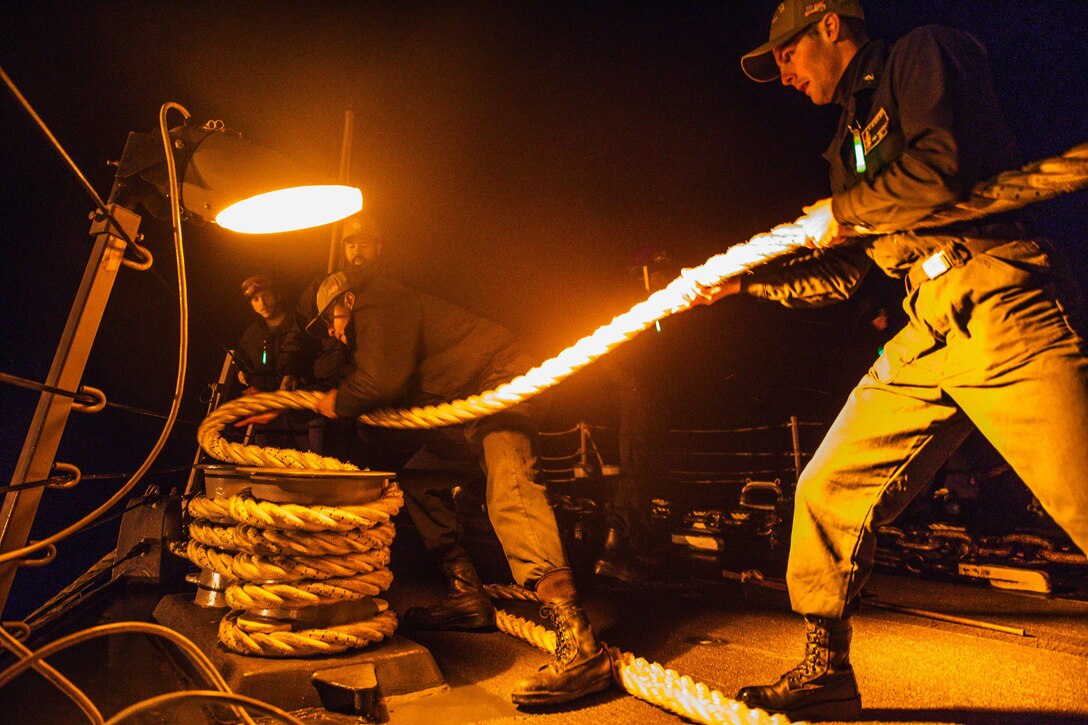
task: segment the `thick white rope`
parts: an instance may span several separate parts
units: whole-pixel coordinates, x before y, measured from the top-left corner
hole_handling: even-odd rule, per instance
[[[614,648],[608,648],[617,682],[625,691],[644,701],[693,721],[707,725],[785,725],[791,722],[787,716],[751,708],[707,686],[673,670]],[[496,624],[500,630],[554,655],[556,634],[539,624],[497,608]],[[492,598],[538,601],[536,595],[521,587],[509,585],[488,585],[484,588]]]
[[[396,484],[388,481],[380,497],[368,504],[342,507],[283,504],[253,499],[246,491],[222,500],[196,496],[187,507],[193,518],[185,556],[200,568],[228,578],[225,599],[232,610],[221,620],[218,631],[220,642],[230,650],[252,656],[274,657],[325,656],[366,645],[392,635],[397,619],[384,601],[375,597],[389,588],[394,577],[388,567],[394,530],[390,520],[403,504],[403,496]],[[367,599],[374,601],[376,614],[355,621],[324,627],[295,627],[284,614],[308,608]],[[268,611],[281,612],[270,619]]]
[[[500,411],[525,400],[559,382],[667,316],[683,311],[698,303],[700,290],[715,286],[750,269],[806,246],[805,228],[795,222],[777,226],[706,260],[703,264],[687,270],[663,288],[549,360],[495,389],[452,402],[406,409],[375,409],[362,414],[357,420],[369,425],[405,429],[431,428],[468,422]],[[927,228],[1001,213],[1088,187],[1088,144],[1082,144],[1057,157],[1045,159],[1002,174],[977,186],[966,201],[937,212],[912,227]],[[216,437],[223,423],[273,409],[315,409],[321,393],[280,391],[251,395],[223,405],[204,421],[198,434],[202,447],[213,456],[223,459],[216,451],[228,444]],[[301,459],[291,458],[285,465],[307,466]],[[903,229],[872,229],[873,234],[892,233]]]

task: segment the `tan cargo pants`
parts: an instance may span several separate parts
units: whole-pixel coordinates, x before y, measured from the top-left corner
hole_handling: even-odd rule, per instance
[[[476,477],[464,473],[472,467],[471,459],[475,458],[486,477],[485,495],[488,515],[516,582],[530,588],[545,574],[568,566],[554,512],[547,498],[545,484],[539,480],[539,463],[527,417],[507,411],[476,421],[462,428],[432,429],[411,441],[417,446],[422,442],[440,458],[469,465],[458,472],[423,476],[409,463],[401,478],[406,507],[429,552],[444,559],[466,556],[463,529],[446,490]],[[399,472],[403,463],[392,465]],[[403,431],[390,431],[396,436]]]
[[[990,250],[909,291],[904,304],[909,320],[853,392],[799,479],[787,576],[793,610],[805,615],[841,618],[846,604],[859,594],[873,566],[877,529],[900,514],[976,425],[1022,478],[1047,511],[1081,549],[1088,551],[1088,361],[1086,345],[1069,315],[1078,292],[1041,243],[1018,240]]]

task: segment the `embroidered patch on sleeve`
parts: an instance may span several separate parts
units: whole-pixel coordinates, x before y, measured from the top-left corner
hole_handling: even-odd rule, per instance
[[[889,127],[889,117],[885,109],[881,107],[872,120],[862,131],[861,135],[864,151],[867,154],[884,139],[887,135]]]

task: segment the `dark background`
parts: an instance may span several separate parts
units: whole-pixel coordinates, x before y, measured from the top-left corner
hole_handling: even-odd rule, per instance
[[[773,1],[721,0],[714,2],[195,2],[21,3],[5,9],[0,31],[0,63],[103,197],[128,131],[153,131],[161,104],[178,101],[198,120],[219,119],[246,136],[333,176],[338,168],[345,109],[356,114],[350,175],[385,234],[385,259],[408,281],[509,326],[537,358],[550,357],[642,298],[641,277],[628,270],[647,251],[665,249],[678,266],[689,266],[799,214],[803,205],[827,194],[823,151],[837,118],[837,108],[816,108],[792,89],[751,83],[739,70],[739,56],[764,40]],[[671,425],[729,426],[780,422],[790,415],[827,421],[888,336],[869,325],[874,309],[898,297],[898,284],[873,277],[855,302],[800,313],[744,297],[668,319],[621,355],[651,383],[658,414]],[[93,203],[11,95],[3,92],[0,205],[0,371],[38,380],[45,377],[90,250],[87,216]],[[1009,120],[1028,160],[1054,154],[1087,140],[1088,3],[914,0],[865,3],[872,34],[893,39],[921,23],[940,22],[973,32],[988,45]],[[159,466],[182,465],[193,456],[201,394],[252,314],[238,292],[241,279],[257,271],[270,271],[296,290],[325,270],[328,229],[262,238],[187,226],[186,249],[192,320],[190,369],[183,417]],[[147,218],[141,228],[157,260],[156,273],[121,272],[84,379],[118,402],[166,412],[177,359],[175,272],[168,228]],[[73,415],[58,456],[92,473],[134,471],[160,430],[156,420],[110,409],[97,417]],[[547,394],[547,410],[555,423],[578,417],[607,422],[612,415],[607,370],[597,364]],[[1086,209],[1084,193],[1048,203],[1028,213],[1040,233],[1067,243],[1080,278],[1088,267],[1081,223]],[[10,476],[38,396],[25,389],[2,388],[0,474]],[[51,532],[115,484],[87,482],[78,494],[48,494],[39,527]],[[91,554],[68,547],[69,562]]]

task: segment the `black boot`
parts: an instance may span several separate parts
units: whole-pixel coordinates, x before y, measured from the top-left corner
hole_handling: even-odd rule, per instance
[[[428,607],[414,607],[407,610],[402,619],[403,624],[410,628],[429,630],[470,630],[491,629],[495,628],[495,611],[470,560],[465,557],[458,557],[443,564],[443,570],[449,582],[449,598]]]
[[[852,630],[850,619],[828,619],[817,617],[806,617],[806,647],[804,660],[772,685],[744,687],[740,690],[736,699],[751,708],[758,708],[771,713],[784,713],[792,720],[855,720],[861,717],[861,700],[853,670],[849,662],[849,652]]]
[[[512,694],[513,702],[520,705],[551,705],[565,702],[607,689],[614,681],[612,661],[606,648],[596,640],[587,618],[576,598],[569,569],[561,569],[548,573],[536,588],[544,604],[540,613],[553,623],[556,635],[555,661],[542,667],[535,676],[521,680],[515,684]],[[548,591],[561,595],[547,596]]]
[[[594,566],[594,571],[596,575],[618,580],[627,583],[635,583],[646,579],[645,572],[635,558],[630,541],[615,528],[610,526],[607,530],[601,553]]]

